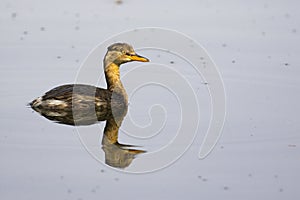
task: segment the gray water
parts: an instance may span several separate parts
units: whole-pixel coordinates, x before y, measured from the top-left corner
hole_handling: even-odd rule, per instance
[[[296,199],[300,198],[299,185],[300,127],[299,123],[300,75],[298,55],[300,51],[298,1],[253,1],[246,3],[242,1],[184,1],[180,2],[168,1],[149,1],[145,2],[124,0],[122,4],[118,4],[113,1],[94,2],[78,1],[63,1],[40,2],[28,1],[3,1],[0,5],[1,34],[0,41],[0,61],[1,75],[0,102],[2,114],[0,118],[1,129],[0,136],[0,191],[1,199],[178,199]],[[199,131],[191,146],[178,160],[167,167],[150,173],[137,175],[114,169],[94,159],[86,150],[79,139],[77,128],[51,122],[28,108],[27,103],[55,86],[74,82],[81,64],[88,54],[95,46],[113,35],[126,30],[151,26],[173,29],[185,33],[204,46],[219,68],[226,90],[227,104],[227,114],[222,136],[209,156],[202,160],[198,158],[199,149],[204,137],[203,132]],[[168,101],[171,111],[163,133],[148,140],[140,140],[130,137],[121,131],[120,138],[124,143],[139,145],[150,152],[159,149],[168,141],[172,139],[178,120],[176,101],[172,100]],[[157,101],[156,96],[165,92],[151,89],[130,99],[133,119],[142,126],[149,123],[148,105]],[[189,71],[181,70],[199,89],[197,95],[203,116],[202,122],[209,122],[209,100],[206,85]],[[170,58],[149,53],[150,58],[158,60],[180,70],[180,61]],[[100,123],[89,127],[80,127],[79,130],[98,129],[100,138],[104,123]],[[131,162],[151,162],[141,155]],[[121,70],[121,74],[126,74],[134,64],[129,64]],[[205,130],[208,124],[202,123],[200,130]],[[99,67],[99,78],[102,74],[101,62]],[[97,85],[105,87],[103,79]],[[168,95],[161,99],[169,99]]]

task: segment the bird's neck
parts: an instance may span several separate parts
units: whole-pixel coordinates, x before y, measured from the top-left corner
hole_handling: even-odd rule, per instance
[[[119,65],[118,65],[114,63],[109,63],[111,64],[105,65],[105,76],[107,84],[107,89],[117,95],[119,95],[123,97],[127,104],[128,101],[127,94],[125,89],[120,79],[120,76]]]

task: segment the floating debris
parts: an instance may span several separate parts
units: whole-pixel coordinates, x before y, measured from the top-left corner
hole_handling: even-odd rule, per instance
[[[17,12],[16,14],[15,12],[11,14],[11,18],[14,19],[17,17]]]
[[[40,31],[45,31],[45,27],[40,27]]]
[[[61,59],[62,57],[61,56],[57,56],[57,59]]]
[[[223,189],[225,190],[229,190],[229,187],[228,186],[224,186]]]
[[[289,144],[288,147],[296,147],[296,145],[294,144]]]
[[[170,64],[174,64],[174,61],[170,61]]]
[[[227,47],[227,44],[223,43],[222,46],[223,47]]]
[[[23,34],[26,35],[28,34],[28,31],[24,31]]]
[[[232,63],[236,63],[236,61],[234,60],[232,60]]]
[[[75,30],[79,30],[81,28],[79,26],[75,26]]]
[[[290,18],[290,14],[288,13],[287,12],[284,16],[286,17],[284,18],[288,18],[286,19]]]
[[[284,63],[285,66],[289,66],[289,63]]]
[[[124,2],[121,0],[115,0],[115,3],[118,5],[120,5]]]

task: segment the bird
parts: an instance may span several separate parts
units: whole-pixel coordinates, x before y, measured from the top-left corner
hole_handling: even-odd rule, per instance
[[[95,117],[90,118],[84,116],[92,116],[91,113],[96,113],[96,121],[103,121],[111,117],[112,113],[120,112],[121,113],[116,115],[122,117],[126,115],[128,106],[128,97],[125,89],[120,79],[120,66],[123,64],[134,61],[143,62],[149,62],[149,59],[137,54],[132,46],[126,43],[114,43],[107,48],[107,51],[103,60],[104,70],[107,87],[106,89],[90,85],[80,84],[67,84],[55,87],[47,92],[43,95],[35,99],[29,103],[32,109],[38,112],[45,117],[51,120],[66,124],[72,125],[76,124],[81,125],[87,125],[95,123]],[[123,121],[117,119],[115,121]],[[64,123],[60,121],[64,119]]]

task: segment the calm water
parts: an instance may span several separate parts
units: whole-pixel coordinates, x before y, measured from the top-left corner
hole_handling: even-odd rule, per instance
[[[87,4],[83,2],[76,2],[70,7],[71,2],[53,2],[49,4],[7,1],[1,3],[0,72],[1,87],[0,148],[0,194],[3,199],[133,199],[194,199],[199,198],[214,199],[296,199],[300,197],[298,187],[300,178],[299,167],[300,144],[299,125],[300,74],[298,57],[299,47],[299,13],[295,2],[289,1],[285,3],[255,1],[248,4],[243,3],[202,2],[176,3],[171,9],[167,1],[158,8],[156,2],[145,2],[125,1],[120,5],[110,2]],[[197,76],[181,61],[161,53],[143,51],[141,54],[147,56],[154,62],[162,63],[174,68],[187,77],[196,93],[199,105],[201,123],[197,135],[190,148],[175,162],[167,167],[154,172],[139,175],[117,170],[98,161],[86,151],[79,138],[78,133],[91,139],[96,151],[104,154],[100,144],[105,123],[101,122],[91,126],[77,128],[52,122],[32,111],[26,104],[55,86],[74,82],[81,63],[96,45],[116,33],[142,26],[160,26],[178,30],[191,36],[205,47],[218,66],[224,80],[227,99],[227,116],[222,137],[210,155],[202,160],[198,159],[199,149],[204,137],[210,117],[209,94],[203,80]],[[120,142],[139,146],[148,152],[158,151],[171,141],[179,127],[180,115],[176,98],[161,87],[146,86],[130,98],[129,112],[123,122],[119,135]],[[139,164],[147,166],[165,161],[168,157],[167,153],[156,159],[147,158],[148,153],[137,156],[126,170],[132,169]],[[135,65],[131,63],[120,69],[128,88],[133,80],[125,77]],[[159,71],[148,76],[150,77],[160,76],[173,81],[172,75]],[[153,104],[163,104],[166,111],[156,106],[149,111]],[[97,85],[106,87],[101,77]],[[187,11],[183,13],[177,12],[184,7]],[[99,76],[103,73],[99,62]],[[137,126],[132,126],[131,121],[135,122]]]

